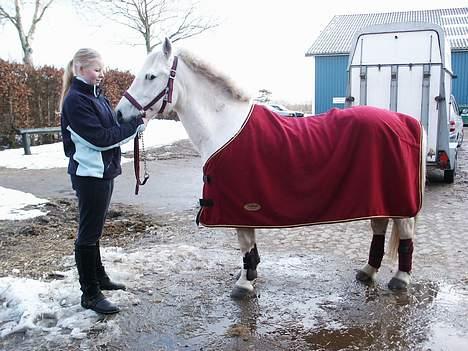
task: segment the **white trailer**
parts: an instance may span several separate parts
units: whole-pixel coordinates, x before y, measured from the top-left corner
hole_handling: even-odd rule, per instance
[[[457,158],[457,143],[450,140],[449,133],[449,117],[457,105],[451,94],[453,74],[451,70],[451,50],[441,27],[432,23],[412,22],[372,26],[364,29],[355,35],[348,65],[348,88],[345,106],[368,105],[379,107],[407,114],[420,120],[427,133],[427,167],[441,169],[444,173],[444,180],[450,183],[454,180]]]

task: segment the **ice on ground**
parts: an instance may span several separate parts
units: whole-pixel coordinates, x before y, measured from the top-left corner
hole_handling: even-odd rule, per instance
[[[85,339],[89,330],[103,329],[107,335],[118,335],[120,331],[117,322],[109,320],[102,321],[101,316],[90,310],[83,309],[80,304],[81,293],[78,281],[78,271],[74,268],[68,271],[58,273],[63,279],[48,281],[36,280],[27,278],[5,277],[0,278],[0,340],[15,333],[21,333],[29,337],[43,337],[48,340],[65,342],[74,339]],[[131,291],[150,291],[153,286],[146,286],[145,280],[139,279],[147,273],[157,273],[162,276],[169,276],[183,273],[194,274],[207,267],[215,265],[225,257],[219,254],[217,260],[212,259],[216,254],[207,256],[204,249],[188,245],[174,244],[168,244],[131,252],[127,252],[120,248],[101,248],[104,264],[109,275],[115,280],[126,284],[128,289],[124,291],[106,291],[105,295],[112,301],[124,309],[139,302],[137,296]],[[64,260],[64,266],[73,266],[75,259],[71,256],[66,256]]]

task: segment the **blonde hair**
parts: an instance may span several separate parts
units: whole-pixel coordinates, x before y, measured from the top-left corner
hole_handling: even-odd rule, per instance
[[[96,50],[89,48],[82,48],[77,51],[73,57],[73,59],[66,65],[62,79],[62,91],[60,101],[60,112],[62,109],[64,99],[68,92],[70,88],[73,78],[79,71],[80,68],[89,66],[93,61],[97,60],[101,60],[101,56]]]

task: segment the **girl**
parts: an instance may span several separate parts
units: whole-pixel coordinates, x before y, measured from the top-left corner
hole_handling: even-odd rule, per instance
[[[111,105],[99,87],[104,77],[103,64],[100,54],[92,49],[85,48],[77,51],[65,69],[63,77],[63,85],[61,101],[61,126],[65,154],[69,159],[68,172],[71,178],[71,184],[77,195],[79,211],[79,226],[75,246],[75,259],[79,275],[79,280],[82,292],[81,304],[84,308],[91,309],[99,313],[110,314],[119,312],[119,308],[104,297],[101,290],[110,290],[125,289],[124,285],[110,281],[101,262],[99,243],[113,190],[114,178],[121,173],[121,156],[120,145],[134,138],[138,132],[143,131],[147,123],[146,119],[138,118],[121,125],[117,122]]]

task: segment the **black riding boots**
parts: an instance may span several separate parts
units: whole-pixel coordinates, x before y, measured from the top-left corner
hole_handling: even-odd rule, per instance
[[[81,299],[81,304],[83,308],[90,309],[98,313],[105,314],[112,314],[121,311],[118,307],[111,302],[102,294],[97,275],[97,266],[99,251],[99,246],[81,246],[75,245],[75,259],[79,275],[79,280],[82,292],[83,292]]]
[[[99,241],[97,241],[96,245],[98,249],[97,251],[96,270],[97,277],[100,289],[103,290],[126,290],[126,288],[124,284],[119,283],[111,281],[111,280],[107,274],[101,260]]]

